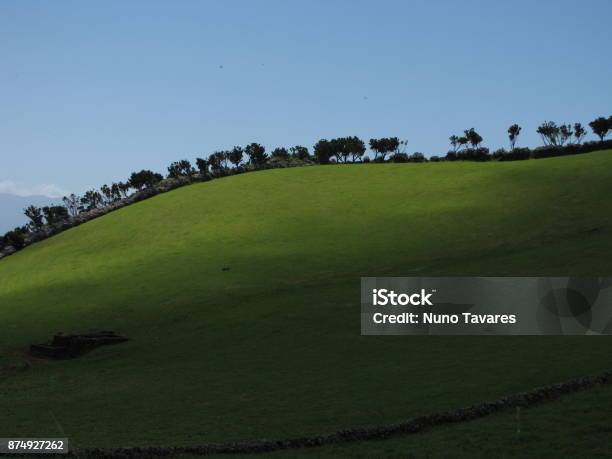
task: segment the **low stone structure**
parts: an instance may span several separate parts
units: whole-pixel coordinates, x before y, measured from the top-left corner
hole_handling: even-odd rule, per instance
[[[112,331],[103,331],[95,333],[66,335],[60,334],[55,335],[50,343],[46,344],[38,344],[30,346],[30,352],[33,356],[57,359],[68,359],[75,358],[97,347],[105,345],[116,344],[127,341],[126,337],[119,335]]]

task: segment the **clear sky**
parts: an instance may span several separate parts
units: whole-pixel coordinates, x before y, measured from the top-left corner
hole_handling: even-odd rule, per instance
[[[612,4],[609,0],[455,1],[279,1],[52,1],[3,0],[0,4],[0,192],[56,194],[66,191],[81,192],[90,187],[126,178],[131,171],[148,168],[162,172],[172,160],[207,155],[215,150],[256,141],[269,148],[302,144],[311,147],[319,139],[353,134],[364,138],[393,135],[409,140],[409,152],[420,151],[428,155],[446,153],[449,135],[475,126],[491,149],[507,145],[506,128],[515,121],[524,127],[518,144],[535,146],[541,143],[534,129],[544,120],[587,123],[598,115],[612,116]]]

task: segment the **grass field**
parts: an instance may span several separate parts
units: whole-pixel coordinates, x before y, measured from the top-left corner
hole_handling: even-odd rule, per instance
[[[612,388],[608,386],[566,397],[557,402],[521,410],[517,419],[517,411],[509,411],[476,421],[441,427],[416,435],[400,436],[378,441],[367,441],[327,447],[278,452],[267,454],[270,459],[319,458],[323,459],[345,457],[362,459],[377,458],[415,459],[434,458],[517,458],[534,457],[543,459],[574,458],[612,458],[612,426],[610,421],[612,409]],[[215,459],[233,459],[262,457],[258,455],[218,455]],[[183,455],[180,459],[189,459],[195,456]]]
[[[604,337],[361,337],[360,332],[359,277],[368,275],[612,275],[612,151],[584,155],[509,163],[448,163],[323,166],[256,172],[189,186],[130,206],[34,245],[0,262],[0,314],[3,326],[0,336],[0,436],[69,436],[74,446],[184,445],[268,437],[277,438],[322,433],[346,427],[388,422],[488,399],[612,367],[612,341]],[[90,329],[112,329],[130,336],[130,343],[99,349],[77,360],[53,362],[29,359],[24,352],[29,344],[46,341],[53,333]]]

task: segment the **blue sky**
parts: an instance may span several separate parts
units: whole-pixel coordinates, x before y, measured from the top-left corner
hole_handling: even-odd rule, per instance
[[[409,140],[409,150],[442,155],[448,148],[448,136],[474,126],[492,149],[507,145],[506,128],[515,121],[524,127],[518,144],[536,146],[541,143],[534,129],[544,120],[587,123],[598,115],[612,115],[611,2],[606,0],[558,1],[308,1],[50,1],[4,0],[0,4],[0,192],[58,194],[67,191],[81,192],[90,187],[126,178],[131,171],[146,168],[163,171],[172,160],[199,156],[256,140],[269,148],[302,144],[311,147],[318,139],[355,134],[363,138],[392,135]]]

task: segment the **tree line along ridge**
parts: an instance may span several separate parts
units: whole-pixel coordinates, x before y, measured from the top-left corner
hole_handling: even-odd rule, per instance
[[[596,118],[588,124],[598,141],[583,142],[587,132],[585,127],[580,123],[558,125],[550,121],[543,122],[536,130],[544,144],[538,148],[516,147],[522,129],[517,123],[508,127],[509,150],[502,148],[491,152],[487,147],[482,147],[483,137],[473,128],[464,130],[463,134],[449,136],[450,149],[445,156],[432,156],[428,159],[420,152],[406,153],[407,141],[394,137],[373,138],[368,141],[373,157],[366,153],[366,143],[358,137],[352,136],[318,140],[311,154],[307,147],[297,145],[291,148],[277,147],[268,154],[263,145],[252,143],[244,147],[236,146],[228,150],[217,151],[204,158],[197,158],[194,165],[186,159],[173,162],[168,166],[166,177],[159,173],[148,170],[133,172],[127,180],[87,191],[81,197],[73,194],[62,198],[63,204],[40,207],[31,205],[23,211],[29,220],[27,224],[9,231],[0,238],[0,258],[10,255],[30,244],[124,206],[196,181],[205,181],[220,177],[269,168],[305,166],[320,164],[375,163],[414,163],[452,161],[515,161],[585,153],[612,147],[612,140],[605,139],[612,131],[612,116]]]

